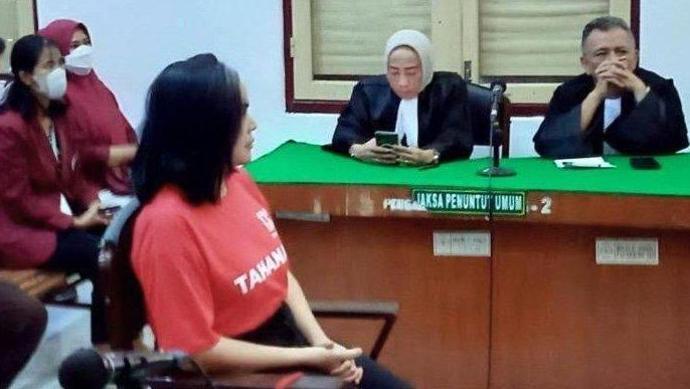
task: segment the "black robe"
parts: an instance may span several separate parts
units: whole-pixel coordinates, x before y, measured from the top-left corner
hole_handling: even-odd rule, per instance
[[[467,102],[467,89],[464,80],[453,72],[435,72],[432,81],[418,96],[418,147],[426,149],[432,148],[438,151],[442,160],[470,157],[473,147],[472,135]],[[363,143],[373,138],[375,131],[394,131],[397,118],[397,111],[400,99],[392,90],[384,75],[365,78],[354,86],[349,103],[340,115],[332,140],[332,150],[347,154],[351,145]]]
[[[637,104],[631,91],[623,94],[621,104],[621,113],[604,132],[603,125],[603,103],[599,106],[587,130],[583,132],[580,128],[582,102],[595,87],[593,77],[583,74],[559,86],[554,93],[545,118],[533,139],[536,151],[543,157],[555,158],[585,157],[603,155],[603,140],[620,153],[634,155],[645,155],[674,153],[688,146],[687,130],[680,100],[672,80],[667,80],[652,72],[639,68],[634,73],[651,89],[642,101]]]

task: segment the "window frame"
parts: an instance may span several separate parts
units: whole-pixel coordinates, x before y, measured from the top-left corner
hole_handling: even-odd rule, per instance
[[[295,83],[300,81],[300,75],[295,74],[296,62],[293,54],[295,47],[292,40],[293,32],[293,0],[283,0],[283,43],[284,59],[286,111],[293,113],[340,113],[347,103],[347,99],[330,100],[315,98],[296,98]],[[547,104],[535,103],[511,103],[509,107],[509,116],[541,116],[545,114],[547,109]],[[630,0],[630,26],[639,49],[640,5],[640,0]],[[450,54],[458,58],[439,58],[437,62],[441,64],[448,64],[444,68],[456,71],[460,74],[464,74],[463,65],[463,55],[462,50],[456,50]],[[469,41],[473,39],[463,32],[462,46],[477,44]],[[328,81],[330,83],[336,82],[354,85],[356,81],[350,80]],[[472,74],[478,74],[476,59],[473,63]],[[311,66],[307,65],[309,70],[302,69],[302,78],[306,72],[311,72]],[[310,24],[302,24],[299,28],[310,28]],[[432,14],[432,19],[436,21],[437,16]],[[442,47],[449,42],[441,42]],[[437,49],[437,55],[443,50]],[[468,12],[464,8],[461,12]],[[440,43],[435,42],[436,47]],[[464,30],[468,26],[463,26]]]
[[[31,19],[32,26],[32,30],[31,28],[32,33],[36,33],[38,28],[37,0],[32,0],[31,3],[32,21]],[[6,42],[6,48],[5,52],[3,56],[8,62],[13,44],[13,42]],[[13,79],[12,73],[6,73],[0,72],[0,75],[3,80],[9,80]],[[14,38],[15,39],[21,38],[21,36]],[[20,25],[25,27],[22,23]]]

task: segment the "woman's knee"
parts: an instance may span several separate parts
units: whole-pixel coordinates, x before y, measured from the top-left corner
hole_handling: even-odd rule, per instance
[[[18,288],[4,286],[2,291],[3,297],[2,301],[3,305],[3,323],[1,326],[4,332],[3,336],[14,337],[28,341],[34,339],[38,341],[46,328],[47,322],[47,311],[41,302],[27,295]]]

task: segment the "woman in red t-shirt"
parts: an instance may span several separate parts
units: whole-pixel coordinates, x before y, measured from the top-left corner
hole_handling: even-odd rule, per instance
[[[134,185],[143,207],[135,223],[132,250],[132,264],[144,294],[148,317],[160,348],[187,351],[207,371],[254,371],[274,368],[307,367],[329,373],[370,388],[399,388],[409,386],[361,354],[361,348],[348,349],[333,342],[324,332],[314,317],[298,282],[289,270],[288,257],[270,215],[269,207],[256,185],[241,166],[250,161],[256,123],[246,111],[249,105],[246,92],[236,73],[209,53],[171,64],[153,82],[149,92],[140,148],[133,166]]]

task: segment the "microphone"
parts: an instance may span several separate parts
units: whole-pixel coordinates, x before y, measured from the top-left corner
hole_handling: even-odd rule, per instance
[[[502,80],[495,80],[490,83],[490,88],[493,92],[499,90],[502,94],[507,88],[507,87],[506,83]]]
[[[186,354],[179,352],[166,353],[148,352],[112,352],[100,353],[93,349],[82,348],[74,352],[63,361],[59,369],[59,382],[64,389],[90,388],[104,388],[108,383],[113,383],[120,387],[134,387],[141,384],[148,376],[162,375],[181,370],[187,371],[194,370],[196,365]]]
[[[507,87],[505,82],[501,80],[496,80],[491,83],[490,87],[492,94],[491,120],[492,125],[498,117],[498,107],[503,95],[506,91]]]
[[[496,80],[491,83],[490,88],[492,95],[492,101],[490,115],[490,129],[489,140],[492,157],[492,165],[479,171],[478,174],[484,176],[497,177],[510,176],[515,175],[515,171],[509,168],[499,167],[500,159],[499,149],[503,135],[498,122],[499,120],[498,116],[499,105],[507,88],[506,83],[501,80]]]
[[[501,80],[495,80],[490,84],[490,88],[494,94],[495,95],[499,95],[499,96],[503,94],[507,88],[507,86],[505,82]]]

